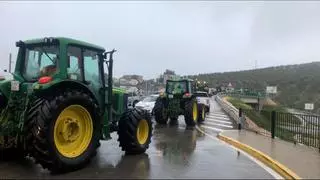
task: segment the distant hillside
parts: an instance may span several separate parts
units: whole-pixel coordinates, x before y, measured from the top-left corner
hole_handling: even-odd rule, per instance
[[[304,103],[312,102],[315,103],[315,112],[320,106],[320,62],[313,62],[311,63],[282,66],[272,67],[260,69],[253,70],[249,70],[233,72],[217,73],[201,74],[188,77],[192,78],[196,78],[207,81],[209,85],[214,87],[222,84],[231,82],[236,88],[252,88],[261,90],[265,90],[266,86],[277,86],[278,93],[275,98],[276,101],[281,104],[286,106],[295,108],[300,109],[304,109]]]

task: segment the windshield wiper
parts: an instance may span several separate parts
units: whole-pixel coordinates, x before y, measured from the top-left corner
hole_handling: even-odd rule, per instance
[[[41,49],[47,57],[51,60],[54,65],[55,63],[53,60],[47,53],[42,46]]]

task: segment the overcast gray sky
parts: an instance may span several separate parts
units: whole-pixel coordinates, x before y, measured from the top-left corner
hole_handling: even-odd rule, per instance
[[[320,2],[313,1],[309,2],[287,1],[281,2],[277,1],[267,2],[249,1],[221,2],[215,1],[201,2],[193,1],[158,2],[150,1],[132,2],[128,1],[114,2],[107,1],[89,2],[82,1],[78,2],[29,2],[21,1],[7,2],[1,1],[0,6],[0,59],[0,68],[5,69],[8,65],[8,55],[11,51],[16,58],[16,52],[15,41],[48,36],[64,36],[79,39],[103,46],[107,49],[117,48],[118,52],[115,56],[114,75],[119,76],[126,74],[140,74],[147,78],[155,78],[167,68],[174,70],[180,75],[230,71],[254,68],[256,59],[258,67],[308,62],[320,60]]]

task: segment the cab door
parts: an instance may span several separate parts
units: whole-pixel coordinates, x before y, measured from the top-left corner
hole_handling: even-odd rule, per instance
[[[84,82],[88,85],[95,95],[102,109],[104,105],[105,94],[101,90],[103,87],[101,74],[102,76],[103,72],[100,72],[101,70],[99,63],[101,56],[100,56],[98,51],[83,48],[82,54],[83,56],[83,67]]]

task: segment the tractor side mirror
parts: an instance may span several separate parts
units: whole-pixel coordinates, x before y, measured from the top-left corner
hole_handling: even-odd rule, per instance
[[[102,55],[104,59],[108,59],[108,54],[110,54],[109,59],[109,60],[113,60],[113,53],[117,51],[118,50],[113,49],[113,50],[108,52],[104,52]]]
[[[109,53],[104,52],[102,55],[103,59],[107,59],[107,54]]]

